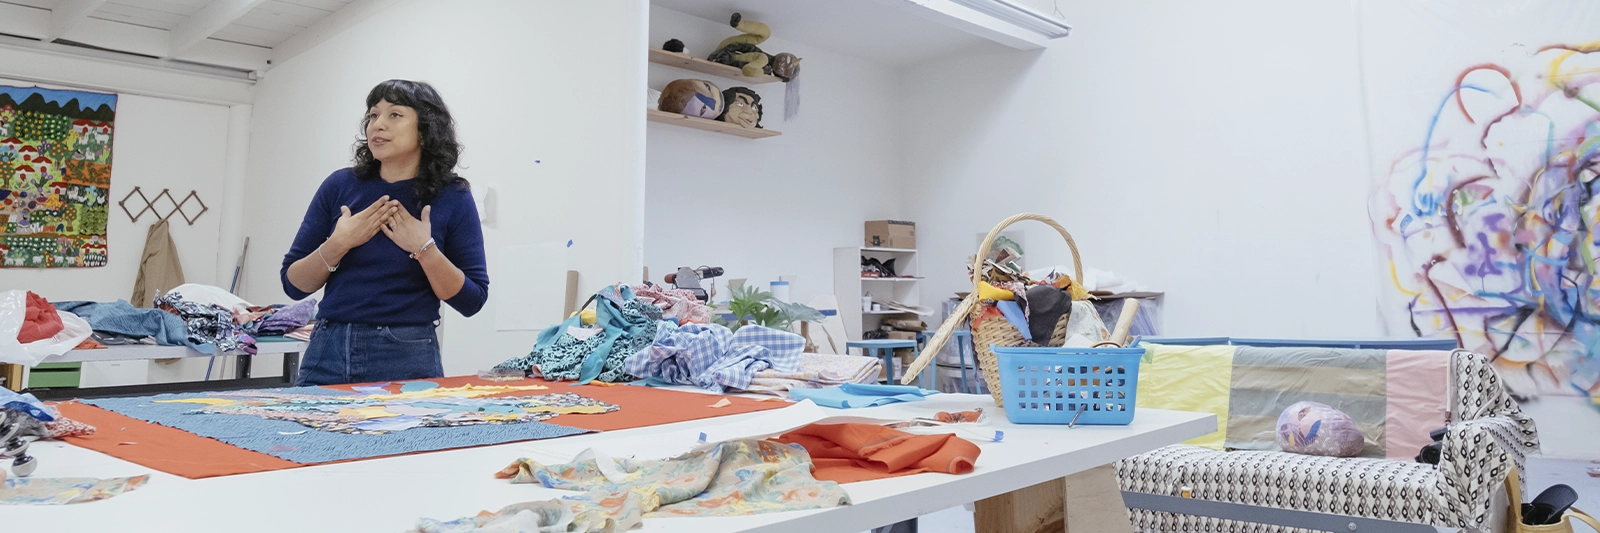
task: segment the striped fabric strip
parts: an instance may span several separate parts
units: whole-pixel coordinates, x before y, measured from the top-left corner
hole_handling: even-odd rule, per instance
[[[1225,442],[1228,423],[1231,374],[1234,363],[1235,346],[1171,346],[1145,343],[1148,351],[1140,367],[1137,406],[1141,408],[1153,408],[1211,413],[1217,415],[1219,431],[1183,443],[1221,451]]]
[[[1426,351],[1392,350],[1388,352],[1387,371],[1388,381],[1391,385],[1387,401],[1387,412],[1385,426],[1389,429],[1386,454],[1389,459],[1411,460],[1419,453],[1422,447],[1432,443],[1429,432],[1444,427],[1449,400],[1448,394],[1451,353],[1447,351]]]

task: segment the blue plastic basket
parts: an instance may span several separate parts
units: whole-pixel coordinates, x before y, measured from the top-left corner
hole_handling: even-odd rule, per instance
[[[991,347],[996,356],[1006,415],[1011,422],[1022,424],[1069,424],[1092,425],[1125,425],[1132,422],[1135,412],[1139,365],[1145,348]]]

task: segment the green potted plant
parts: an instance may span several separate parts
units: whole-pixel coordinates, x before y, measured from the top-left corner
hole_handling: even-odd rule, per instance
[[[802,335],[807,337],[807,351],[815,352],[817,348],[810,342],[806,325],[810,322],[821,322],[825,316],[819,311],[803,304],[778,301],[768,292],[751,286],[744,286],[733,289],[728,305],[729,311],[736,318],[730,321],[718,314],[714,321],[734,331],[745,325],[754,324],[775,329],[786,331],[797,322],[802,324]]]

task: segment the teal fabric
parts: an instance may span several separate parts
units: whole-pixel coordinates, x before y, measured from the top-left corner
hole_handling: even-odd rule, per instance
[[[602,331],[587,339],[579,339],[567,333],[569,328],[581,326],[580,317],[576,315],[559,324],[541,331],[534,348],[528,355],[509,359],[496,367],[526,370],[537,366],[541,375],[551,380],[572,380],[582,384],[597,380],[604,382],[617,382],[629,380],[624,368],[627,357],[647,348],[653,343],[662,312],[659,307],[637,300],[627,285],[607,286],[593,298],[596,306],[596,324]]]
[[[921,401],[925,397],[939,392],[923,389],[913,386],[866,384],[844,384],[839,386],[816,389],[790,389],[789,394],[790,398],[796,400],[809,399],[820,406],[844,409],[878,406],[892,403]]]

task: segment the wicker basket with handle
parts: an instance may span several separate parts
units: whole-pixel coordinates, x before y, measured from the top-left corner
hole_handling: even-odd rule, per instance
[[[1074,239],[1068,231],[1052,218],[1034,213],[1021,213],[1005,219],[990,231],[980,246],[973,265],[973,290],[938,330],[905,373],[902,383],[911,385],[920,373],[926,369],[933,358],[961,322],[968,318],[977,318],[982,311],[978,298],[983,263],[1001,232],[1011,225],[1024,220],[1039,221],[1055,229],[1066,242],[1072,254],[1075,272],[1074,282],[1081,283],[1083,279],[1082,261]],[[997,405],[1003,405],[1003,387],[999,377],[996,357],[990,345],[1011,346],[1021,345],[1022,333],[1005,320],[985,320],[971,331],[979,368]],[[1064,343],[1069,315],[1063,315],[1052,333],[1049,345],[1060,346]]]

